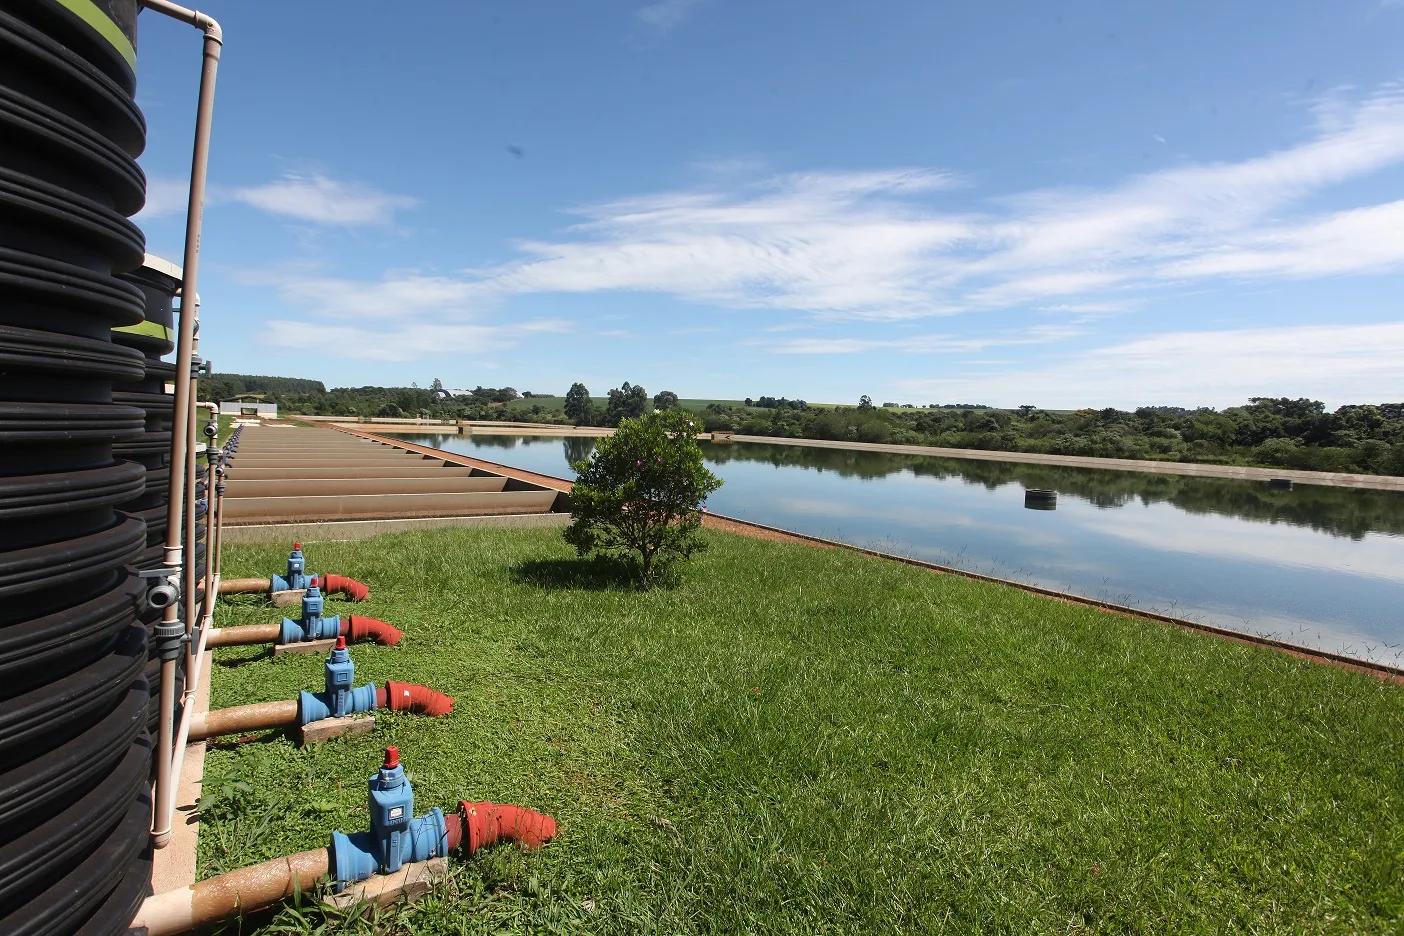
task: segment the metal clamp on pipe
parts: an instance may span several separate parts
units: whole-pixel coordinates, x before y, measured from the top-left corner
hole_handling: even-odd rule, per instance
[[[347,835],[338,831],[333,833],[331,847],[332,870],[336,877],[335,890],[339,892],[349,884],[367,879],[378,872],[389,873],[396,871],[406,862],[416,862],[447,855],[449,851],[448,827],[441,809],[435,808],[422,817],[413,818],[413,790],[399,762],[397,747],[386,747],[383,765],[369,780],[369,807],[371,826],[370,831]]]

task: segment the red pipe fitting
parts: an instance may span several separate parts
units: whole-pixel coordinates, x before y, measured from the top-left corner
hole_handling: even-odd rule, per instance
[[[404,636],[401,630],[378,619],[348,615],[341,622],[341,634],[353,642],[369,639],[386,646],[396,646]]]
[[[482,802],[460,801],[458,814],[446,817],[448,844],[450,852],[462,845],[470,856],[481,848],[491,846],[501,841],[514,841],[528,848],[536,849],[556,835],[557,825],[552,817],[520,806]]]
[[[324,574],[312,578],[312,585],[319,587],[324,594],[335,593],[341,593],[353,601],[367,600],[371,591],[367,585],[351,578],[333,574]]]
[[[377,708],[388,708],[392,711],[408,711],[418,714],[433,717],[447,716],[452,710],[454,701],[451,697],[421,685],[398,682],[387,681],[384,687],[377,687]]]

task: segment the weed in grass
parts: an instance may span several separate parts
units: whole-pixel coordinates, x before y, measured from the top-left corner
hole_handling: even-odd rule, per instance
[[[210,751],[206,783],[215,798],[200,839],[202,875],[326,843],[331,830],[365,828],[365,783],[384,744],[398,744],[415,783],[418,811],[466,798],[516,802],[552,813],[562,823],[559,839],[537,854],[506,848],[454,862],[449,884],[421,902],[366,924],[304,906],[259,923],[262,932],[521,933],[1114,933],[1127,932],[1383,933],[1404,930],[1404,696],[1398,687],[1287,656],[861,555],[708,533],[712,546],[671,589],[639,591],[577,567],[555,531],[451,530],[309,546],[318,563],[373,584],[369,613],[406,629],[400,647],[354,646],[359,681],[398,679],[426,683],[457,698],[447,720],[379,712],[375,733],[300,750],[285,736]],[[292,655],[212,670],[215,705],[283,699],[321,683],[321,659]],[[227,575],[276,568],[287,546],[227,548]],[[279,610],[242,603],[221,610],[220,626],[271,621]]]

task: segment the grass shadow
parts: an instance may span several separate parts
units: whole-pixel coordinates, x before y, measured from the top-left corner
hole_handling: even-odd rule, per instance
[[[550,590],[588,590],[599,591],[615,589],[640,590],[643,586],[637,567],[633,563],[618,557],[597,555],[590,557],[559,558],[527,561],[512,568],[512,579],[518,583]],[[677,578],[667,569],[656,571],[652,587],[673,587]]]
[[[289,739],[296,743],[298,739],[295,729],[291,727],[281,726],[275,728],[250,731],[237,735],[227,735],[207,739],[205,743],[208,750],[233,750],[254,744],[266,744],[285,739]]]
[[[218,596],[217,606],[240,607],[272,607],[266,592],[246,593],[235,592],[222,594]]]
[[[257,645],[231,646],[232,653],[222,655],[214,659],[214,665],[226,668],[237,668],[247,664],[271,658],[275,655],[273,644],[255,644]]]

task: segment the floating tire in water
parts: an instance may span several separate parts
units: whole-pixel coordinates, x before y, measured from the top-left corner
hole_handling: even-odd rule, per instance
[[[1028,509],[1041,510],[1055,510],[1057,502],[1057,491],[1037,489],[1026,489],[1024,506]]]
[[[144,204],[145,179],[135,160],[145,144],[145,123],[133,99],[136,0],[91,0],[80,5],[56,0],[7,0],[0,9],[0,934],[122,934],[150,887],[150,748],[146,634],[137,614],[144,588],[130,568],[147,543],[144,524],[117,509],[147,492],[146,465],[122,449],[140,450],[153,421],[145,399],[113,397],[113,385],[141,384],[147,371],[143,348],[113,342],[111,329],[141,326],[147,298],[141,286],[118,278],[142,264],[145,239],[129,218]]]

